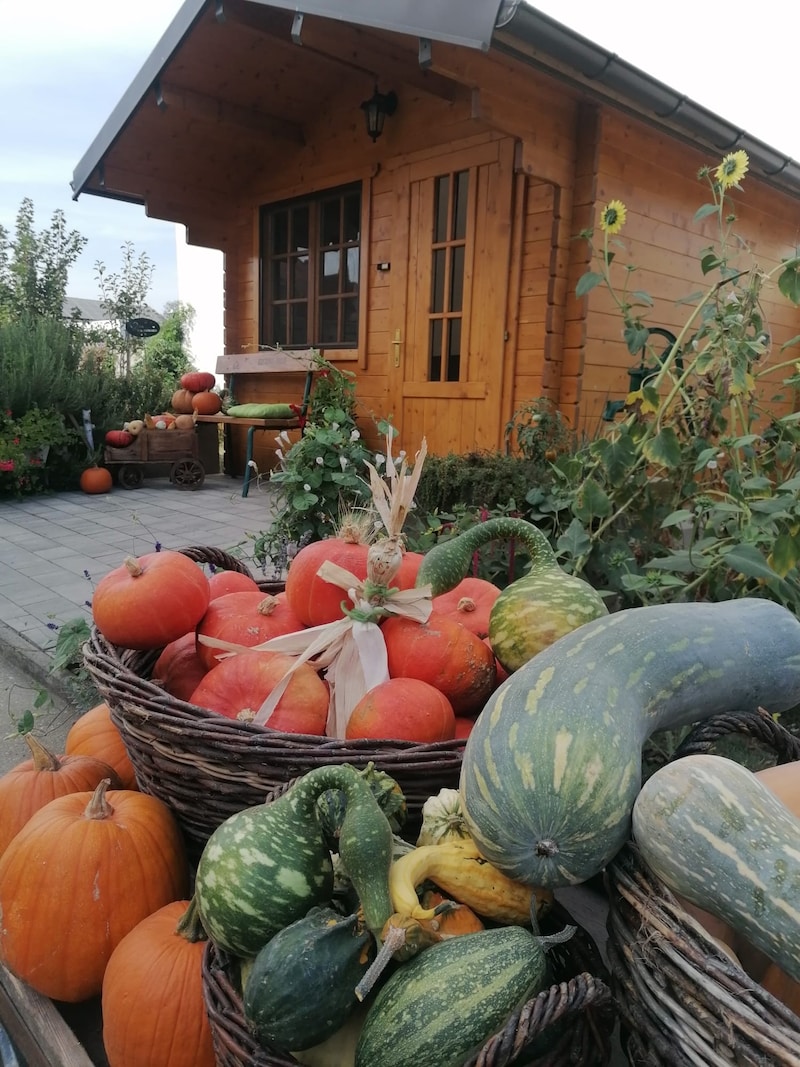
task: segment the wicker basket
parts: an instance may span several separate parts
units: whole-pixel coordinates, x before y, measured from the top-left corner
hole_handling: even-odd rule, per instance
[[[395,778],[403,790],[408,806],[408,832],[419,826],[423,802],[442,787],[457,787],[464,741],[459,739],[434,743],[351,741],[279,732],[229,719],[175,698],[148,679],[158,653],[127,650],[110,645],[95,627],[84,649],[84,662],[123,737],[141,789],[169,804],[185,833],[190,854],[196,859],[213,830],[229,816],[249,806],[261,803],[268,791],[320,765],[349,763],[361,769],[371,761]],[[249,574],[246,567],[229,554],[214,548],[192,547],[180,550],[196,562]]]
[[[721,1067],[732,1064],[765,1067],[800,1067],[800,1019],[732,962],[651,871],[632,843],[625,846],[605,872],[609,902],[608,949],[613,988],[620,1015],[624,1046],[631,1064],[652,1067],[696,1067],[700,1064]],[[744,734],[773,749],[779,763],[800,759],[800,742],[764,711],[720,716],[696,728],[676,751],[674,758],[711,750],[718,739],[733,734]]]
[[[555,946],[548,953],[556,983],[530,1000],[509,1018],[504,1027],[467,1061],[464,1067],[499,1067],[521,1061],[533,1067],[593,1067],[609,1063],[615,1011],[603,964],[596,946],[589,935],[560,904],[556,903],[554,910],[542,923],[543,932],[559,931],[566,925],[576,925],[576,933],[567,943]],[[209,941],[204,952],[202,968],[204,995],[219,1067],[296,1067],[297,1061],[287,1054],[264,1050],[250,1034],[243,1013],[241,995],[238,988],[238,962]],[[547,1051],[532,1059],[529,1049],[521,1059],[520,1054],[535,1040]]]

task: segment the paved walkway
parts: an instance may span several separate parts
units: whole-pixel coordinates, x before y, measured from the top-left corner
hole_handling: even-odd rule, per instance
[[[82,615],[89,619],[92,591],[98,580],[129,556],[153,552],[158,542],[165,550],[197,545],[221,548],[241,558],[259,576],[252,560],[252,537],[269,526],[273,495],[266,486],[251,485],[247,499],[241,496],[241,483],[224,475],[208,476],[200,491],[183,491],[173,488],[167,479],[148,480],[141,489],[130,491],[116,488],[109,494],[91,496],[79,491],[0,502],[0,641],[12,642],[16,634],[35,650],[45,650],[53,644],[55,627]]]

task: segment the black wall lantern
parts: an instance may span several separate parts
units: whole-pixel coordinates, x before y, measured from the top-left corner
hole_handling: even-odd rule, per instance
[[[365,113],[367,132],[374,144],[383,131],[385,118],[394,114],[396,110],[398,101],[396,93],[392,91],[385,94],[380,93],[376,84],[374,92],[371,98],[361,103],[360,107]]]

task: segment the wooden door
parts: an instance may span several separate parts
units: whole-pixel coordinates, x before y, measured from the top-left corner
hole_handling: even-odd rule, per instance
[[[405,246],[397,273],[393,267],[390,333],[389,393],[402,448],[413,454],[425,436],[429,451],[440,454],[503,446],[502,391],[511,236],[514,142],[510,139],[498,139],[470,148],[441,154],[403,167],[398,174],[397,228],[393,241],[393,258]]]

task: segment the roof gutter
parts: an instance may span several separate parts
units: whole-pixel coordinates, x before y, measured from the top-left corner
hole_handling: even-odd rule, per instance
[[[583,87],[617,107],[644,118],[693,145],[724,153],[744,148],[750,160],[750,171],[771,185],[797,195],[800,191],[800,163],[754,137],[586,38],[520,0],[506,0],[501,8],[492,40],[492,47],[529,65],[558,76],[575,87]]]

